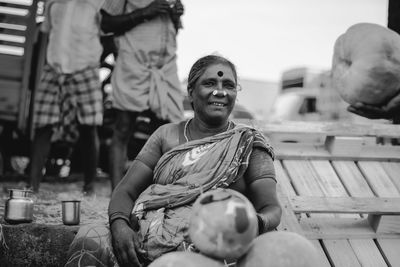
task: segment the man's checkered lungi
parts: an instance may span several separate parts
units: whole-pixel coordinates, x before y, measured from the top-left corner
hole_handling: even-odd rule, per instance
[[[92,67],[70,74],[62,74],[58,73],[51,67],[46,65],[43,70],[40,84],[35,95],[34,116],[33,121],[36,128],[52,125],[58,128],[62,133],[62,138],[66,141],[74,142],[77,138],[77,124],[88,125],[101,125],[103,118],[103,104],[101,87],[101,83],[99,77],[99,72],[97,67]]]

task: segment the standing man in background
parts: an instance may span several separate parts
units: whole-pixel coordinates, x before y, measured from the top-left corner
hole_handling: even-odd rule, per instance
[[[124,170],[127,157],[127,148],[129,140],[134,131],[136,119],[140,113],[150,109],[158,118],[167,122],[173,122],[180,121],[183,117],[183,96],[177,72],[176,53],[177,46],[176,39],[177,32],[181,26],[180,18],[184,11],[182,3],[178,0],[107,0],[102,8],[102,30],[106,33],[113,32],[117,36],[118,55],[112,76],[111,84],[112,84],[113,107],[116,111],[116,119],[110,151],[110,172],[112,189],[114,189],[124,174]]]
[[[81,137],[82,144],[84,175],[84,192],[89,194],[94,193],[94,184],[99,152],[99,142],[97,134],[97,126],[102,125],[103,113],[103,106],[101,86],[99,75],[99,62],[102,51],[100,40],[100,9],[105,1],[99,0],[47,0],[45,8],[45,18],[41,30],[48,35],[48,42],[46,60],[42,75],[40,84],[35,95],[34,118],[35,132],[31,150],[30,185],[35,192],[39,191],[39,186],[42,176],[42,170],[50,150],[51,142],[55,132],[58,137],[69,142],[74,143]]]

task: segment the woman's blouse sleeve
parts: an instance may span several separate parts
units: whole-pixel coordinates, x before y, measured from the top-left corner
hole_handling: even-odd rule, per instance
[[[249,165],[245,173],[247,183],[251,183],[256,180],[264,178],[276,180],[275,174],[275,170],[272,157],[266,150],[259,147],[255,147],[251,153],[249,161]]]
[[[163,127],[160,127],[151,135],[137,156],[136,159],[142,162],[152,169],[153,170],[161,156],[162,156],[163,134]]]
[[[165,153],[171,149],[179,144],[179,135],[180,123],[170,123],[161,126],[151,135],[135,159],[144,163],[153,170],[161,157]]]

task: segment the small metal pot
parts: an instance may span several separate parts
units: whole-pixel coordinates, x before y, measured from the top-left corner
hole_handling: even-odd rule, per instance
[[[78,200],[69,200],[67,201],[62,201],[62,218],[63,224],[68,225],[78,225],[80,222],[80,201]]]
[[[32,222],[33,218],[33,212],[34,202],[31,198],[32,190],[14,189],[9,189],[9,198],[6,202],[4,219],[9,223],[27,223]]]

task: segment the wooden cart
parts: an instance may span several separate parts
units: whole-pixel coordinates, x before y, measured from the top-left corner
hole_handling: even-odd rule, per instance
[[[400,266],[400,146],[392,145],[390,141],[400,137],[400,126],[384,124],[361,125],[333,123],[288,122],[286,123],[260,126],[271,139],[277,154],[275,162],[280,200],[283,207],[283,215],[279,230],[293,231],[304,235],[314,243],[324,260],[323,266],[369,266],[373,267],[386,266]],[[287,143],[277,141],[281,135],[307,136],[307,142]],[[387,144],[377,144],[377,140],[382,141]]]
[[[38,7],[43,6],[43,1],[37,0],[0,0],[0,138],[0,176],[2,172],[2,156],[8,159],[11,153],[27,153],[28,149],[29,139],[32,132],[31,123],[32,96],[39,80],[41,72],[45,59],[45,43],[40,37],[38,15]]]

